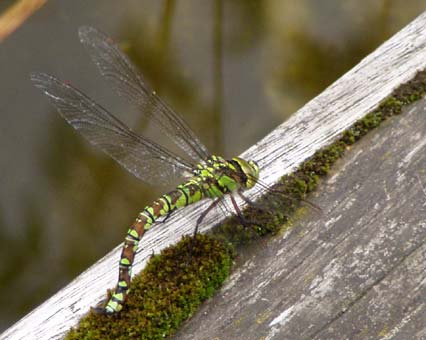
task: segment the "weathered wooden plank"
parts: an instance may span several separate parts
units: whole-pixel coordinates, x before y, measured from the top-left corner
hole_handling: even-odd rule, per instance
[[[426,13],[422,15],[363,60],[355,67],[300,110],[288,121],[279,127],[243,154],[243,157],[257,159],[262,169],[262,179],[268,183],[273,183],[280,177],[290,171],[321,147],[329,143],[342,131],[373,108],[395,88],[412,77],[418,70],[426,67]],[[66,287],[22,319],[1,335],[0,339],[60,339],[69,328],[77,323],[80,317],[88,311],[89,306],[93,306],[104,297],[105,290],[115,284],[120,245],[73,281]],[[143,251],[138,254],[134,272],[140,271],[150,254],[176,242],[184,234],[190,233],[193,229],[195,219],[206,204],[198,204],[173,217],[159,228],[154,228],[147,234],[142,243]],[[210,228],[212,223],[219,220],[221,216],[210,215],[209,224],[204,230]]]
[[[267,247],[258,246],[256,250],[246,255],[223,289],[200,310],[174,337],[181,340],[234,339],[256,340],[289,339],[426,339],[426,108],[426,100],[422,100],[401,116],[395,117],[359,142],[337,165],[327,181],[323,182],[314,202],[324,209],[324,216],[313,213],[297,222],[290,231],[281,236],[272,238]]]

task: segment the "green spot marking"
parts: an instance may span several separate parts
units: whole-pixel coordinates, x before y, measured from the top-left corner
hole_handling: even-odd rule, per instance
[[[131,228],[130,230],[129,228],[128,235],[129,235],[136,239],[140,239],[138,238],[140,237],[136,230]]]
[[[113,295],[113,299],[114,299],[120,302],[124,302],[123,301],[124,298],[123,293],[116,293]]]
[[[128,284],[124,281],[119,281],[118,286],[123,288],[127,288],[128,286]]]
[[[125,266],[129,266],[131,264],[129,260],[130,259],[128,259],[124,257],[120,259],[120,264],[121,264]]]

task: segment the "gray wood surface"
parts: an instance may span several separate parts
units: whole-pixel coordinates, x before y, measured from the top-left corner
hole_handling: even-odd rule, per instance
[[[283,175],[288,173],[316,151],[331,142],[344,130],[375,107],[397,87],[412,78],[418,70],[426,68],[426,12],[419,17],[364,59],[356,66],[301,109],[290,119],[278,127],[263,139],[244,153],[243,157],[257,160],[261,167],[261,179],[268,184],[272,184]],[[93,306],[105,297],[105,290],[114,287],[117,278],[119,254],[121,249],[119,245],[60,291],[0,335],[0,339],[59,339]],[[157,252],[180,239],[182,235],[192,233],[197,216],[205,209],[206,204],[201,203],[184,209],[183,213],[177,213],[159,227],[154,227],[146,234],[141,245],[143,249],[138,255],[135,262],[134,273],[138,273],[144,266],[152,251]],[[207,231],[224,216],[209,214],[206,226],[200,231]],[[354,169],[353,177],[363,176]],[[252,198],[257,194],[254,189],[248,196]],[[319,286],[319,294],[324,294]]]
[[[242,256],[230,279],[220,292],[200,309],[174,338],[182,340],[241,339],[247,340],[348,339],[426,339],[426,99],[405,110],[402,116],[394,117],[355,145],[337,165],[331,175],[321,185],[312,201],[322,207],[325,215],[321,216],[312,212],[295,223],[291,230],[269,240],[267,246],[258,246]]]

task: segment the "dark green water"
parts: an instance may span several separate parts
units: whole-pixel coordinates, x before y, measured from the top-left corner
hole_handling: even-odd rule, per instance
[[[164,143],[160,135],[106,85],[77,39],[77,28],[84,24],[94,26],[108,33],[123,46],[161,96],[186,118],[201,138],[215,153],[230,156],[240,153],[265,135],[384,41],[412,20],[425,9],[422,1],[364,1],[361,8],[358,1],[297,1],[189,1],[129,0],[75,1],[51,0],[0,45],[0,307],[0,330],[4,329],[56,292],[121,241],[129,224],[145,204],[168,188],[152,188],[143,184],[90,146],[65,123],[29,81],[30,71],[45,71],[72,82],[137,130]]]

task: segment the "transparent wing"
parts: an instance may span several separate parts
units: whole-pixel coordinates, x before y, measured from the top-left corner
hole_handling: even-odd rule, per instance
[[[125,97],[136,105],[137,108],[149,119],[156,123],[165,134],[177,145],[197,163],[202,160],[208,158],[210,154],[207,149],[198,139],[194,133],[180,115],[173,111],[161,98],[156,95],[155,91],[146,83],[141,74],[128,58],[113,41],[111,38],[91,27],[82,26],[79,30],[80,41],[86,46],[94,63],[98,66],[101,74],[113,84],[119,95]]]
[[[68,84],[64,83],[52,76],[43,73],[31,74],[31,79],[36,87],[41,89],[48,97],[64,118],[68,122],[88,140],[114,159],[138,178],[148,183],[159,183],[164,184],[190,173],[192,165],[172,153],[161,146],[133,132],[123,123],[106,110],[80,91]]]

